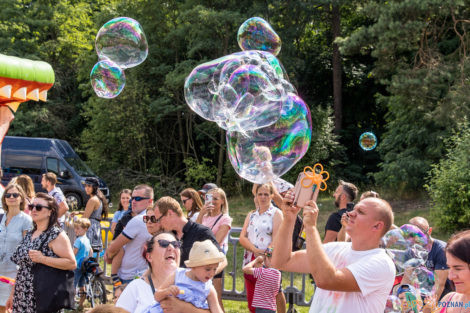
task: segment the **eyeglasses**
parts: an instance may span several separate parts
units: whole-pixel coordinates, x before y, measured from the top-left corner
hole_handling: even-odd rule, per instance
[[[37,212],[39,212],[44,208],[50,209],[50,207],[39,204],[29,204],[28,206],[29,210],[33,211],[33,209],[36,209]]]
[[[151,198],[147,197],[143,197],[138,196],[134,197],[131,197],[130,201],[133,202],[131,201],[135,201],[139,202],[143,200],[147,200]]]
[[[175,241],[171,241],[165,240],[159,239],[161,240],[157,240],[157,241],[162,248],[167,248],[170,244],[175,248],[179,249],[181,246],[181,242],[176,240]]]
[[[183,200],[182,201],[183,205],[186,205],[184,204],[192,198],[188,198]]]
[[[15,199],[19,197],[21,195],[18,193],[5,193],[5,198],[11,198],[11,197],[15,198]]]
[[[155,223],[160,222],[158,221],[162,218],[161,217],[158,219],[154,216],[149,216],[145,215],[144,217],[143,215],[143,219],[144,223],[149,223],[147,222]]]

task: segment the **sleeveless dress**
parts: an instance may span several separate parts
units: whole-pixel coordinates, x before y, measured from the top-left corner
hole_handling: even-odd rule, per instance
[[[99,208],[93,211],[89,218],[91,225],[86,234],[88,238],[90,241],[92,247],[94,246],[98,246],[102,247],[101,228],[101,224],[100,224],[103,205],[101,201],[100,200],[100,204]]]
[[[18,245],[23,240],[23,233],[32,229],[32,220],[30,216],[21,211],[17,215],[13,216],[8,225],[6,227],[7,214],[4,215],[2,220],[0,223],[0,276],[4,276],[15,279],[17,274],[17,269],[16,264],[11,261],[11,257],[16,250]],[[4,283],[0,283],[0,306],[5,306],[7,299],[9,298],[12,287],[11,285]]]
[[[18,246],[11,259],[15,263],[19,266],[19,268],[16,280],[13,302],[13,313],[36,313],[36,301],[34,296],[33,281],[33,275],[31,271],[33,264],[28,254],[29,250],[38,250],[42,242],[45,241],[41,251],[45,256],[52,257],[58,257],[49,247],[48,244],[55,239],[63,230],[56,226],[54,226],[42,233],[36,238],[32,240],[32,231],[29,231]]]
[[[188,268],[178,268],[175,273],[175,284],[180,290],[184,290],[184,294],[178,295],[178,299],[191,303],[198,308],[203,309],[209,309],[207,298],[210,292],[212,285],[212,281],[210,280],[205,283],[199,281],[195,281],[190,278],[186,276],[186,272],[192,270]],[[155,303],[143,311],[145,313],[163,313],[159,303],[155,301]]]

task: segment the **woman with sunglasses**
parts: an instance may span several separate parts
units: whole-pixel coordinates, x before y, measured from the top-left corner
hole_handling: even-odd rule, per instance
[[[180,199],[187,212],[187,218],[193,222],[197,222],[200,212],[203,207],[203,206],[200,195],[199,194],[195,189],[191,188],[185,188],[180,194]],[[202,216],[199,219],[199,223],[201,222]]]
[[[54,198],[44,193],[37,193],[35,198],[29,206],[33,223],[33,229],[27,233],[19,245],[11,258],[13,262],[17,264],[19,268],[14,289],[11,293],[6,306],[7,309],[12,309],[13,313],[36,313],[36,304],[35,295],[32,282],[34,278],[31,270],[34,263],[40,263],[50,267],[66,270],[74,270],[77,266],[71,244],[69,239],[63,230],[58,225],[57,220],[59,208]],[[51,289],[51,286],[45,282],[45,288]],[[52,295],[54,290],[49,290]]]
[[[0,276],[4,276],[15,279],[17,272],[16,264],[11,261],[11,257],[16,250],[16,248],[26,234],[32,227],[32,220],[30,216],[23,212],[26,204],[25,195],[23,190],[18,184],[10,184],[5,189],[1,199],[5,214],[0,214]],[[12,289],[11,285],[4,283],[0,283],[0,313],[4,313],[6,302],[10,295]]]
[[[84,211],[82,215],[83,218],[87,218],[91,221],[91,226],[87,232],[87,237],[90,239],[91,245],[97,247],[97,246],[102,247],[101,230],[101,220],[107,218],[108,214],[108,205],[107,201],[105,197],[99,188],[99,180],[93,177],[88,177],[85,181],[85,190],[87,194],[90,198],[87,203]]]
[[[166,279],[176,271],[180,263],[180,243],[175,237],[173,233],[163,232],[152,237],[147,243],[145,248],[144,255],[149,267],[146,273],[140,278],[133,280],[124,290],[115,305],[125,309],[131,313],[141,313],[150,306],[155,303],[154,296],[155,291],[161,286]],[[175,299],[171,299],[180,309],[173,305],[173,311],[184,313],[189,312],[206,312],[208,311],[198,309],[189,303]]]

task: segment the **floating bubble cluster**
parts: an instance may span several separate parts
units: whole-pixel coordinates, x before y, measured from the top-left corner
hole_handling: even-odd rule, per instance
[[[125,76],[124,72],[118,65],[111,61],[107,60],[104,60],[97,63],[93,68],[90,74],[90,78],[92,86],[94,90],[98,97],[105,98],[109,99],[118,96],[123,89],[125,85]]]
[[[240,27],[238,31],[237,38],[238,43],[240,47],[243,51],[250,50],[258,50],[270,52],[274,55],[278,55],[281,49],[281,39],[277,34],[272,28],[268,22],[261,18],[257,17],[252,17],[245,21]]]
[[[216,122],[220,127],[229,131],[237,131],[241,132],[250,131],[268,126],[274,123],[279,119],[282,106],[286,102],[288,92],[295,92],[293,86],[285,79],[286,75],[277,59],[269,53],[261,51],[242,51],[197,66],[185,80],[185,99],[190,108],[205,119]]]
[[[122,68],[128,68],[136,66],[143,62],[146,58],[148,54],[148,46],[146,37],[140,24],[134,19],[126,17],[118,17],[109,21],[102,26],[97,35],[95,45],[96,51],[100,59],[107,59],[111,60]]]
[[[401,228],[393,229],[386,233],[382,240],[382,245],[393,260],[396,266],[398,274],[402,273],[407,269],[421,266],[425,263],[429,251],[426,249],[428,242],[427,236],[414,225],[405,224]]]
[[[267,22],[260,18],[251,18],[242,25],[238,33],[238,41],[243,51],[231,54],[197,66],[186,79],[184,89],[186,102],[191,109],[203,118],[215,122],[228,132],[226,136],[228,156],[236,172],[243,178],[255,183],[263,183],[275,180],[285,173],[303,157],[310,144],[312,128],[310,111],[288,79],[288,75],[280,62],[275,56],[280,50],[281,42],[279,37]]]
[[[244,134],[239,132],[227,132],[227,146],[229,158],[231,163],[238,175],[254,183],[265,183],[283,175],[304,156],[309,146],[311,138],[311,129],[312,125],[310,113],[308,108],[301,98],[294,94],[290,93],[286,102],[281,111],[281,116],[277,122],[273,125]]]
[[[359,144],[362,149],[366,151],[369,151],[375,149],[377,145],[377,138],[375,134],[371,132],[366,132],[362,134],[359,139]]]
[[[145,60],[148,54],[148,46],[146,37],[141,26],[136,20],[126,17],[118,17],[109,21],[101,27],[96,37],[95,45],[96,51],[100,60],[93,68],[90,75],[92,85],[98,97],[107,98],[113,98],[119,95],[125,85],[125,75],[123,69],[137,66]]]
[[[385,313],[400,313],[402,312],[401,307],[401,302],[399,298],[397,296],[393,295],[389,295],[387,298],[386,306],[384,312]]]
[[[420,294],[424,296],[428,296],[432,295],[435,291],[435,277],[433,271],[428,270],[425,266],[421,266],[414,269],[413,270],[410,276],[411,281],[413,286],[418,290],[419,290]]]

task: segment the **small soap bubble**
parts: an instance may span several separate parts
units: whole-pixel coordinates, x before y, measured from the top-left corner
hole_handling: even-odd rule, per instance
[[[123,89],[125,85],[126,78],[124,72],[118,65],[111,61],[107,60],[97,62],[90,73],[90,78],[92,86],[94,90],[98,97],[110,99],[110,98],[114,98],[120,94]]]
[[[269,23],[263,19],[259,17],[252,17],[245,21],[239,28],[237,36],[237,40],[239,45],[242,50],[258,50],[270,52],[274,55],[278,55],[281,49],[281,39],[273,29]]]
[[[359,144],[362,149],[366,151],[369,151],[375,149],[377,145],[377,138],[375,134],[371,132],[366,132],[362,134],[359,139]]]
[[[112,61],[122,68],[128,68],[136,66],[143,62],[146,58],[148,54],[148,45],[146,37],[140,24],[134,19],[126,17],[119,17],[111,20],[102,26],[97,35],[95,45],[96,51],[100,59],[108,59]]]

